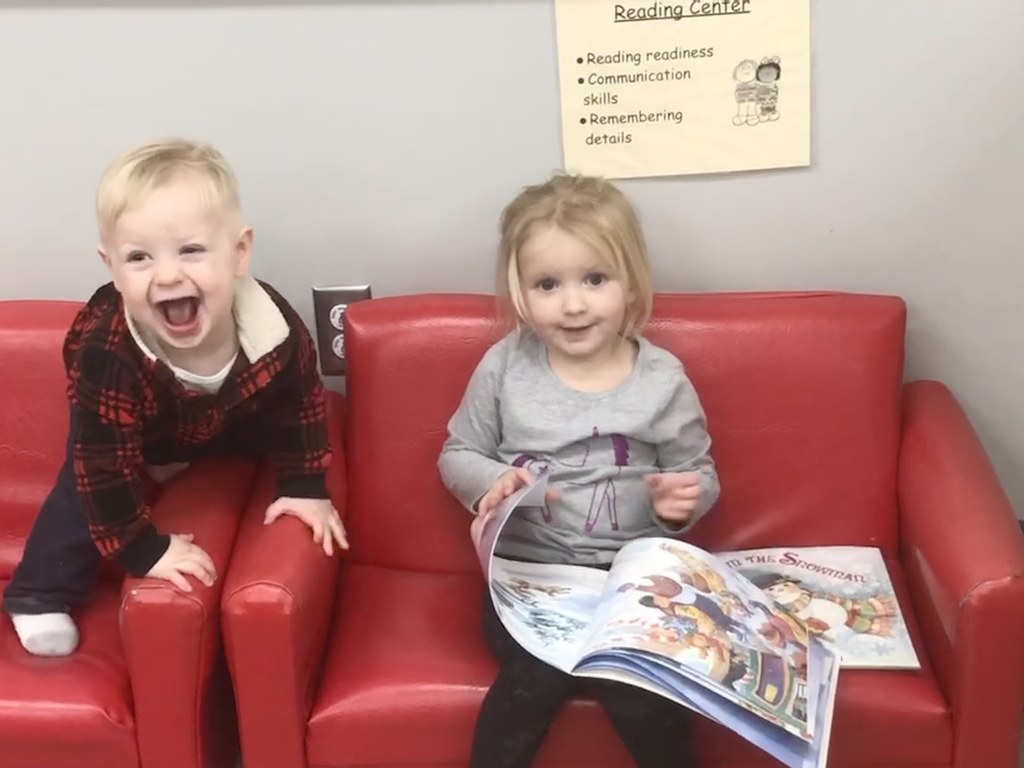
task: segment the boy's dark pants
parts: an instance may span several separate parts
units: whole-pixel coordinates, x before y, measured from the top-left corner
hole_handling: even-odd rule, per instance
[[[477,719],[470,764],[471,768],[527,768],[545,737],[550,724],[564,703],[583,681],[542,662],[522,648],[508,633],[495,611],[489,594],[484,591],[483,626],[485,639],[500,665],[500,671],[485,698]],[[585,683],[601,704],[639,768],[692,768],[696,765],[689,740],[683,707],[653,693],[618,682],[588,679]]]
[[[2,611],[16,614],[66,613],[89,598],[95,586],[102,563],[102,558],[92,539],[77,493],[74,471],[74,441],[77,419],[76,409],[71,407],[65,459],[52,489],[42,505],[26,543],[22,559],[3,595]],[[194,460],[210,457],[223,456],[257,459],[266,452],[260,434],[237,428],[230,428],[206,445],[196,450]],[[155,483],[143,493],[148,497],[157,493]]]
[[[101,556],[91,538],[85,517],[80,509],[73,467],[73,450],[74,414],[69,431],[65,459],[52,489],[43,504],[27,540],[23,556],[4,592],[2,608],[7,613],[21,614],[66,613],[89,597],[96,582],[101,563]]]

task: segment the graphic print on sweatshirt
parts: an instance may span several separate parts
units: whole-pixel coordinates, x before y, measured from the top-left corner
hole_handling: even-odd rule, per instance
[[[595,426],[589,439],[573,443],[560,452],[557,460],[544,456],[529,454],[520,454],[513,462],[513,466],[526,468],[535,474],[548,467],[556,480],[560,467],[576,469],[591,467],[614,466],[621,472],[621,468],[629,466],[630,446],[628,438],[619,434],[601,435],[599,429]],[[591,533],[603,516],[607,516],[611,530],[618,530],[619,526],[615,478],[609,477],[592,483],[593,489],[584,527],[585,532]],[[543,521],[549,523],[553,520],[549,504],[546,500],[542,510]]]

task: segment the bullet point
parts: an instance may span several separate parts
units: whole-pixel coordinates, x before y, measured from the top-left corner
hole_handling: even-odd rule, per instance
[[[577,60],[577,62],[578,64],[582,64],[584,60],[583,59],[582,57],[578,57]]]
[[[584,84],[584,78],[579,78],[578,81],[579,84]]]
[[[587,122],[585,118],[582,118],[579,120],[580,124],[586,124],[586,122]]]

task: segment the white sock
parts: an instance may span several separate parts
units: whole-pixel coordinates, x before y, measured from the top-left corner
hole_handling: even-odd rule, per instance
[[[46,613],[44,614],[12,614],[11,619],[23,647],[31,654],[42,656],[69,656],[78,646],[79,635],[76,625],[67,613]]]

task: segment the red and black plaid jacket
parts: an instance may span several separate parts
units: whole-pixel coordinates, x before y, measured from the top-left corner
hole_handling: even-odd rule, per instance
[[[277,471],[279,496],[326,498],[325,472],[330,460],[324,392],[318,372],[315,344],[295,310],[270,285],[260,283],[280,310],[291,330],[286,340],[258,360],[249,361],[242,350],[221,389],[213,395],[186,388],[165,363],[146,357],[130,333],[119,294],[111,283],[100,288],[77,315],[63,344],[69,397],[73,411],[74,466],[79,499],[94,542],[103,556],[117,559],[131,574],[145,575],[166,550],[170,537],[158,533],[150,520],[150,510],[143,493],[146,476],[145,466],[194,461],[216,455],[269,456]]]

